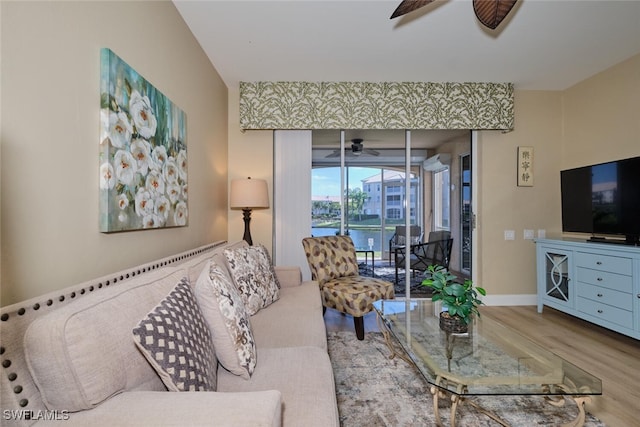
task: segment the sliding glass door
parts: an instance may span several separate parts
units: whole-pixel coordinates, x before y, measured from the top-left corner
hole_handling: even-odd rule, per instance
[[[472,181],[471,158],[471,154],[467,153],[460,156],[461,173],[460,176],[460,210],[461,208],[460,217],[461,242],[460,249],[460,267],[463,273],[470,275],[472,262],[472,236],[473,222],[472,199]]]
[[[389,241],[398,225],[405,225],[407,221],[412,225],[423,225],[423,210],[422,162],[426,159],[427,149],[410,150],[410,164],[407,171],[405,131],[372,131],[350,130],[346,131],[314,131],[312,170],[312,234],[317,236],[343,233],[351,236],[357,248],[375,251],[376,258],[388,258]]]
[[[404,171],[378,166],[344,166],[345,188],[340,188],[340,166],[314,166],[312,174],[312,235],[317,236],[340,234],[340,220],[344,216],[344,233],[350,235],[357,248],[373,250],[377,258],[387,257],[388,243],[395,231],[395,226],[404,225],[406,220],[405,207],[407,202],[410,206],[410,224],[420,225],[422,201],[420,177],[418,173],[409,172],[410,188],[408,197],[405,189],[406,175]],[[344,194],[342,206],[340,193]]]

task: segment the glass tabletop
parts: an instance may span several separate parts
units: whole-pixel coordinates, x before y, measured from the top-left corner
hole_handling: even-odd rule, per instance
[[[427,299],[378,300],[373,304],[379,318],[384,324],[385,333],[391,333],[404,352],[414,363],[428,383],[455,394],[476,395],[596,395],[602,394],[601,380],[531,341],[512,329],[486,316],[475,319],[466,334],[453,334],[442,331],[439,326],[440,304]]]

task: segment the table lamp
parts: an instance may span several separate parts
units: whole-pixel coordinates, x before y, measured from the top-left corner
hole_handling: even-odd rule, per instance
[[[261,179],[252,179],[249,177],[246,179],[234,179],[231,181],[230,196],[230,205],[231,209],[242,209],[244,222],[244,234],[243,239],[250,245],[252,245],[252,240],[250,230],[251,209],[265,208],[269,208],[269,199],[268,195],[267,182]]]

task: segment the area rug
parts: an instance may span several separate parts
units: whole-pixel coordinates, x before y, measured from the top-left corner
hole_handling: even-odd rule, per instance
[[[388,262],[377,260],[373,270],[370,264],[359,263],[359,274],[362,276],[376,277],[387,281],[393,283],[396,296],[405,296],[406,294],[404,269],[398,269],[398,283],[396,283],[395,271],[395,267]],[[424,274],[420,272],[411,273],[410,288],[410,293],[412,297],[431,297],[431,292],[430,288],[421,285]]]
[[[363,341],[358,341],[352,331],[328,332],[328,346],[334,372],[341,427],[381,426],[395,427],[404,426],[436,426],[436,421],[433,409],[433,401],[427,384],[414,367],[399,358],[389,359],[389,351],[380,332],[367,332]],[[571,402],[560,408],[549,405],[542,397],[496,396],[477,398],[476,403],[493,412],[513,427],[542,426],[557,426],[572,421],[578,413],[577,407]],[[457,409],[456,425],[460,427],[499,426],[496,422],[467,404],[461,404]],[[450,405],[446,399],[439,401],[443,425],[450,426]],[[585,427],[604,427],[603,423],[588,413]]]

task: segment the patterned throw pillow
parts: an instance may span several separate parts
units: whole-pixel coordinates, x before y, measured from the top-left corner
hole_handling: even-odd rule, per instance
[[[275,281],[276,285],[280,290],[281,286],[281,285],[275,272],[275,271],[271,257],[268,251],[264,245],[260,244],[256,246],[262,251],[266,259],[272,273],[274,281]]]
[[[276,301],[279,297],[279,290],[271,264],[264,248],[260,246],[250,246],[233,249],[226,249],[224,252],[233,280],[245,304],[248,314],[252,315]]]
[[[217,357],[224,368],[231,372],[248,380],[256,367],[256,348],[247,312],[238,291],[233,284],[224,269],[214,262],[210,262],[201,273],[196,283],[195,294],[211,332]]]
[[[137,346],[161,378],[166,387],[171,391],[215,391],[217,361],[210,332],[192,292],[186,276],[175,287],[133,330],[134,339]]]

